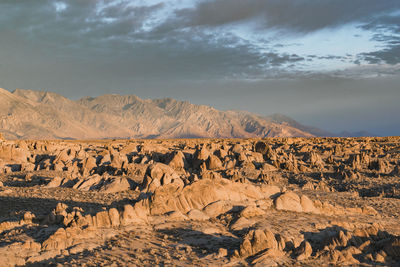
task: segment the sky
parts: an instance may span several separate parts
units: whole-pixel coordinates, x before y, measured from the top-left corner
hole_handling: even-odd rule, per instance
[[[134,94],[142,98],[159,98],[168,97],[211,106],[220,109],[241,109],[265,115],[282,112],[304,124],[318,127],[333,132],[365,130],[378,135],[400,135],[400,0],[144,0],[118,1],[84,0],[59,1],[49,0],[0,0],[0,87],[13,91],[17,88],[56,92],[72,99],[105,94]]]

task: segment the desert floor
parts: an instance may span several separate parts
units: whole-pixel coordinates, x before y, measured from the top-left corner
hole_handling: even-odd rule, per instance
[[[94,141],[30,140],[0,141],[0,266],[221,266],[324,266],[329,265],[400,266],[400,137],[379,138],[307,138],[132,140],[100,140]]]

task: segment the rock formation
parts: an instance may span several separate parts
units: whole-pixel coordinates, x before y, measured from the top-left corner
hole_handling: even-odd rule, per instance
[[[398,151],[400,137],[382,138],[311,138],[215,139],[61,141],[2,140],[0,144],[0,261],[4,266],[39,265],[125,265],[144,266],[165,265],[230,266],[329,265],[397,266],[400,261],[400,220],[399,158]]]

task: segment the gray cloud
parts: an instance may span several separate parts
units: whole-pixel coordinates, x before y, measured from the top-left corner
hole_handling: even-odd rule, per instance
[[[374,40],[383,43],[385,47],[380,50],[368,53],[364,53],[360,54],[358,58],[358,62],[361,60],[365,61],[371,64],[385,63],[393,65],[400,63],[400,14],[396,15],[390,15],[378,17],[367,24],[363,25],[363,29],[375,31]]]
[[[257,20],[259,29],[266,28],[271,28],[282,29],[300,33],[310,32],[326,28],[330,28],[354,22],[363,22],[368,21],[381,13],[390,12],[400,9],[400,5],[398,0],[387,0],[383,1],[371,0],[328,0],[324,1],[306,0],[251,0],[247,1],[237,0],[212,0],[208,1],[201,1],[192,9],[181,10],[176,13],[186,20],[189,25],[196,26],[216,26],[252,20]]]
[[[272,49],[266,52],[261,50],[255,45],[231,33],[222,34],[217,31],[205,31],[195,28],[187,28],[175,17],[166,18],[164,22],[148,30],[144,25],[151,22],[153,14],[166,6],[162,3],[146,6],[134,6],[130,0],[108,5],[100,1],[67,1],[64,9],[58,11],[51,1],[40,0],[16,4],[5,2],[0,3],[0,15],[5,26],[14,28],[12,33],[3,28],[3,32],[13,36],[13,40],[1,39],[0,43],[11,48],[15,42],[22,42],[26,44],[25,50],[36,54],[27,56],[32,63],[37,60],[36,55],[41,55],[41,61],[49,65],[55,65],[62,70],[70,67],[69,61],[74,61],[77,65],[75,69],[83,68],[86,72],[101,73],[111,69],[115,75],[131,82],[137,79],[201,79],[233,77],[253,77],[262,73],[268,76],[277,73],[270,69],[289,65],[303,60],[303,58],[295,54],[278,53]],[[53,70],[44,67],[44,72]],[[29,67],[28,63],[23,69]],[[92,66],[88,70],[87,65]]]
[[[63,9],[58,11],[53,1],[39,0],[37,1],[1,1],[0,6],[0,19],[7,28],[0,26],[4,36],[15,40],[1,39],[0,43],[14,46],[13,42],[23,42],[32,51],[44,56],[76,61],[83,64],[91,62],[101,66],[120,65],[115,68],[128,75],[128,69],[135,76],[145,79],[150,73],[155,77],[172,79],[179,77],[204,79],[215,77],[257,77],[262,78],[284,76],[300,62],[305,61],[304,57],[294,54],[278,53],[275,46],[264,41],[261,47],[228,32],[219,31],[218,26],[226,24],[254,20],[260,21],[259,27],[269,27],[302,32],[307,32],[357,21],[376,21],[374,25],[365,24],[365,29],[382,24],[386,25],[393,22],[383,21],[382,16],[376,16],[391,9],[398,7],[397,1],[356,0],[352,1],[270,0],[266,1],[256,0],[243,1],[235,0],[201,1],[192,9],[180,9],[159,24],[153,22],[156,13],[167,6],[162,3],[147,5],[133,5],[131,1],[80,1],[76,0],[66,1]],[[362,55],[367,62],[378,63],[380,58],[389,62],[398,60],[391,55],[398,53],[397,44],[375,53]],[[337,55],[326,55],[315,59],[338,59]],[[214,30],[206,30],[198,26],[209,26]],[[145,27],[151,23],[154,27]],[[282,67],[289,68],[282,71]],[[294,70],[297,74],[302,73]]]
[[[386,48],[378,51],[368,53],[364,53],[359,56],[360,57],[365,61],[366,61],[371,64],[385,63],[393,65],[396,64],[400,63],[400,38],[397,38],[398,41],[392,41],[393,43]]]

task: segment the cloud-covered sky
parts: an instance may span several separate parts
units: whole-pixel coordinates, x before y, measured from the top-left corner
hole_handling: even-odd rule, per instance
[[[335,132],[365,130],[382,135],[400,135],[400,0],[150,0],[112,1],[84,0],[59,1],[49,0],[1,0],[0,5],[0,87],[12,90],[18,88],[53,91],[75,99],[86,95],[95,96],[107,93],[135,94],[143,98],[170,97],[225,109],[244,109],[262,114],[283,113],[305,123]]]

